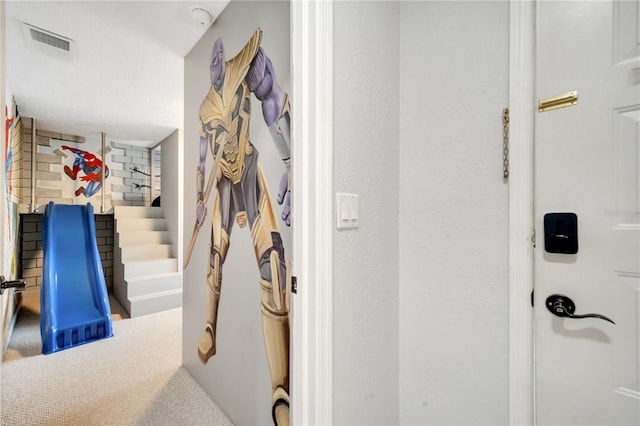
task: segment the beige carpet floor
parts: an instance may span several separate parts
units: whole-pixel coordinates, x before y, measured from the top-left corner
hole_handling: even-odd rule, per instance
[[[39,329],[39,305],[34,302],[35,294],[26,294],[14,332],[3,360],[1,374],[1,425],[231,425],[230,421],[181,365],[181,337],[182,317],[181,308],[132,319],[128,318],[120,306],[112,298],[113,337],[42,356]]]

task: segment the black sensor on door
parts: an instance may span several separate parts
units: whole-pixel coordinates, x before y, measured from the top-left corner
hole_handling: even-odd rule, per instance
[[[546,213],[544,219],[545,251],[549,253],[570,254],[576,254],[578,251],[578,236],[577,215],[574,213]]]

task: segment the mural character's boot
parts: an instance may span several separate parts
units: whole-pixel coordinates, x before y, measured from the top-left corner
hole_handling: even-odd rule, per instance
[[[288,403],[289,395],[283,392],[283,395],[274,395],[274,399],[277,398],[273,406],[272,413],[273,420],[275,425],[280,426],[289,426],[290,424],[289,401]]]
[[[219,197],[216,197],[212,217],[212,246],[210,250],[210,260],[207,273],[207,320],[205,330],[198,343],[198,355],[201,362],[205,365],[210,358],[216,354],[216,332],[218,308],[221,290],[222,278],[222,266],[228,250],[229,244],[229,236],[220,225],[219,204]]]
[[[219,269],[220,267],[219,254],[215,251],[212,261],[215,265],[210,265],[207,275],[207,289],[206,293],[207,299],[207,321],[205,330],[198,343],[198,355],[201,362],[205,365],[210,358],[214,356],[216,352],[216,342],[215,338],[216,334],[217,316],[221,286]]]
[[[82,187],[82,186],[78,188],[75,192],[75,196],[79,196],[83,194],[84,194],[85,190],[85,187]]]
[[[206,364],[210,358],[214,356],[216,352],[215,337],[215,324],[210,324],[208,323],[205,328],[205,332],[201,337],[198,344],[198,354],[200,361],[204,364]]]

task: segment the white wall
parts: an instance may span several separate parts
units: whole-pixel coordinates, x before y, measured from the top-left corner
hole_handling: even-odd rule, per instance
[[[217,327],[217,354],[204,366],[197,357],[197,343],[205,328],[205,305],[206,272],[209,255],[210,213],[201,229],[189,266],[184,271],[183,330],[183,365],[235,424],[271,424],[271,387],[264,346],[260,308],[259,275],[249,228],[240,229],[236,224],[231,235],[229,252],[225,263]],[[196,195],[195,172],[199,157],[198,110],[210,87],[209,70],[210,51],[216,38],[223,37],[227,59],[231,59],[246,43],[258,26],[263,30],[262,46],[274,65],[278,81],[283,88],[290,93],[290,31],[288,2],[248,1],[232,1],[185,59],[184,125],[185,251],[191,236],[195,217]],[[273,197],[277,194],[277,186],[285,168],[276,150],[262,117],[260,102],[254,98],[252,103],[251,140],[260,153],[260,159]],[[289,228],[280,227],[287,257],[291,254]],[[209,172],[213,161],[209,152],[207,166]],[[207,207],[211,212],[212,199]]]
[[[507,274],[508,188],[502,177],[502,135],[501,114],[508,101],[508,29],[509,3],[504,1],[450,2],[402,2],[400,18],[400,184],[399,188],[400,282],[400,423],[405,424],[469,425],[474,424],[508,424],[508,278]]]
[[[174,242],[172,255],[178,259],[179,270],[182,270],[183,258],[184,208],[183,204],[184,198],[184,135],[182,129],[178,129],[161,142],[161,172],[162,176],[161,183],[161,204],[164,216],[166,220],[169,233],[172,242]]]
[[[334,231],[334,424],[357,425],[398,424],[398,138],[399,132],[398,109],[399,79],[399,2],[355,2],[336,2],[334,8],[334,68],[334,180],[335,192],[359,193],[360,228],[356,230]]]

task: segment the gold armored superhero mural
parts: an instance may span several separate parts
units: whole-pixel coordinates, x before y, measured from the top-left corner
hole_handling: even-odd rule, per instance
[[[272,388],[272,414],[275,425],[289,425],[289,306],[290,272],[278,226],[278,220],[259,160],[259,154],[251,141],[249,130],[251,115],[251,93],[261,102],[263,118],[285,165],[285,170],[278,194],[278,203],[283,205],[282,221],[290,225],[289,171],[290,167],[290,106],[288,96],[277,83],[273,64],[261,47],[262,31],[258,29],[239,53],[226,61],[222,39],[215,40],[210,57],[210,74],[211,86],[199,108],[199,162],[195,171],[197,192],[196,218],[192,237],[185,255],[185,269],[189,262],[196,239],[209,211],[211,219],[210,248],[206,279],[206,323],[197,348],[200,361],[205,365],[216,353],[216,332],[218,309],[222,285],[222,270],[228,250],[234,222],[240,227],[249,226],[257,263],[258,287],[261,297],[261,312],[265,347]],[[213,165],[207,177],[206,160],[210,151],[213,158]]]

